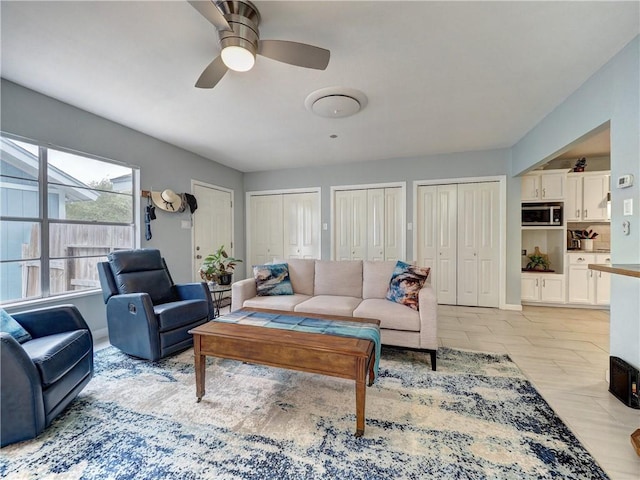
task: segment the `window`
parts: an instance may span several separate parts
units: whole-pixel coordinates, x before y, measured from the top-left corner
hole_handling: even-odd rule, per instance
[[[0,139],[0,278],[0,303],[40,298],[99,288],[97,263],[104,260],[109,252],[118,249],[133,248],[135,244],[134,186],[137,180],[137,169],[75,153],[71,153],[2,135]]]

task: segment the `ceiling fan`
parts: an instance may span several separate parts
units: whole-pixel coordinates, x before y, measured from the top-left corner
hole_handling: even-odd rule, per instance
[[[189,0],[190,4],[216,28],[218,32],[221,54],[208,65],[196,82],[195,86],[199,88],[213,88],[222,78],[229,69],[242,72],[250,70],[254,66],[256,53],[275,60],[293,65],[321,70],[326,69],[330,56],[329,50],[306,44],[296,42],[280,40],[260,40],[258,26],[260,22],[260,15],[254,4],[246,0],[209,0],[203,1]]]

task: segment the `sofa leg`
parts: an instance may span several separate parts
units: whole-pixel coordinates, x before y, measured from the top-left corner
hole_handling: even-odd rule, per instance
[[[436,361],[437,351],[433,350],[429,350],[430,354],[432,367],[432,371],[436,371]]]

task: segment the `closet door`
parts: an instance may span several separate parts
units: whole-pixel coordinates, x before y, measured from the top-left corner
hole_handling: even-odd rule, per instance
[[[436,292],[438,303],[455,305],[457,301],[457,185],[440,185],[438,186],[419,186],[418,191],[418,259],[419,265],[431,267],[431,283]]]
[[[402,196],[403,191],[400,187],[384,188],[384,213],[385,219],[384,224],[384,260],[396,260],[405,258],[404,251],[404,218],[402,214],[404,210],[404,199]]]
[[[473,184],[462,184],[458,186],[458,244],[457,305],[497,307],[499,303],[499,238],[498,197],[499,191],[497,182],[489,182]]]
[[[385,201],[385,189],[368,189],[367,192],[367,252],[366,256],[367,260],[376,261],[381,261],[385,259],[385,220],[386,216]]]
[[[335,238],[336,260],[361,260],[366,259],[367,249],[367,190],[335,191]]]
[[[283,201],[284,223],[283,228],[284,248],[284,259],[297,258],[320,259],[320,224],[319,193],[300,193],[298,194],[283,194]]]
[[[250,196],[250,235],[251,249],[249,266],[259,264],[263,264],[272,261],[274,257],[282,258],[283,254],[283,195],[259,195],[261,196]]]

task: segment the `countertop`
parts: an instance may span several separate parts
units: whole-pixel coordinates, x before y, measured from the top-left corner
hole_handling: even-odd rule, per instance
[[[586,250],[576,249],[574,250],[567,250],[567,253],[572,254],[578,253],[583,254],[609,254],[611,250],[607,249],[602,249]]]
[[[606,264],[588,264],[588,268],[594,270],[627,276],[635,277],[640,278],[640,264],[614,264],[610,265]]]

